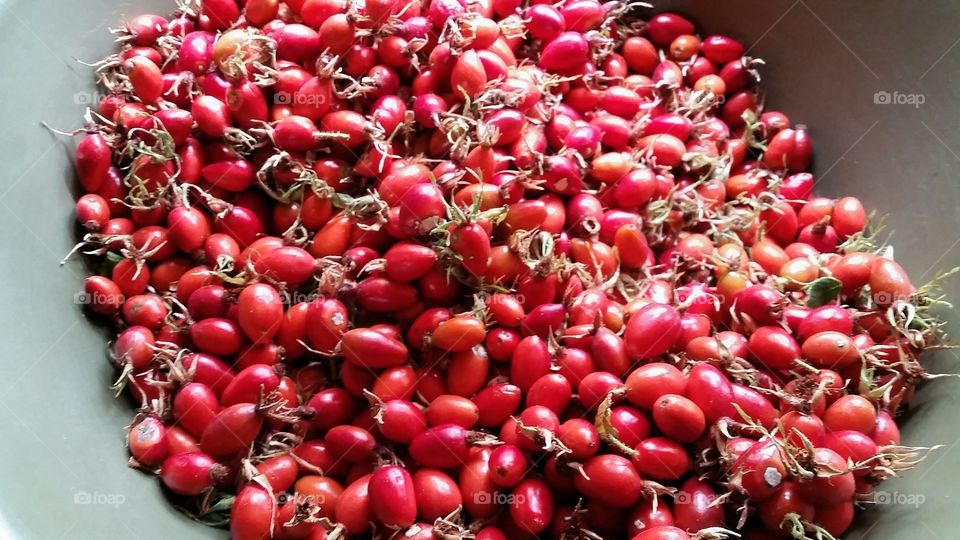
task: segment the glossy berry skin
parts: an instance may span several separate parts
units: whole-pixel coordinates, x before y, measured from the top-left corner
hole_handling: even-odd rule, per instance
[[[399,528],[408,527],[415,522],[417,514],[415,491],[413,478],[404,468],[396,466],[387,466],[379,469],[370,477],[369,487],[370,501],[374,517],[386,525]]]
[[[657,357],[671,348],[678,337],[680,332],[680,318],[679,313],[674,307],[660,304],[650,304],[631,317],[628,322],[626,332],[624,336],[628,354],[633,358],[640,359],[649,359]]]
[[[684,397],[673,394],[666,394],[658,399],[653,406],[653,418],[658,428],[672,439],[686,443],[694,441],[702,434],[706,427],[706,421],[703,411],[692,401]]]

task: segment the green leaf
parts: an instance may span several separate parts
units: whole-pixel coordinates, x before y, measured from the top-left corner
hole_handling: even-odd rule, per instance
[[[214,495],[213,503],[205,513],[197,513],[179,505],[175,505],[176,508],[185,514],[191,519],[198,522],[211,527],[221,529],[229,529],[230,517],[231,510],[235,497],[231,495],[223,495]]]
[[[211,505],[207,513],[216,512],[229,512],[232,508],[233,504],[235,500],[235,496],[229,495],[224,495]]]
[[[345,193],[341,193],[337,192],[330,198],[332,205],[336,208],[344,209],[356,204],[358,199],[360,199],[365,196],[354,197]]]
[[[838,297],[842,289],[842,285],[840,281],[832,277],[824,277],[818,279],[806,286],[806,291],[808,295],[807,306],[814,308],[822,306],[830,302]]]
[[[111,275],[114,267],[118,262],[124,258],[121,254],[110,250],[99,264],[100,265],[99,274],[109,276]]]

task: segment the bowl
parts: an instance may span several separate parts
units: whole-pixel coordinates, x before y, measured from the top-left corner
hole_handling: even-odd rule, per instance
[[[0,476],[7,487],[0,491],[0,538],[130,538],[225,538],[227,533],[194,523],[169,505],[154,478],[126,466],[125,426],[131,419],[131,406],[113,398],[108,386],[115,374],[105,359],[106,332],[88,319],[76,300],[87,268],[78,257],[61,266],[60,261],[78,239],[72,211],[75,191],[71,157],[74,140],[51,133],[40,122],[62,130],[76,129],[85,108],[98,100],[90,69],[77,61],[95,61],[114,50],[109,30],[125,17],[145,12],[169,13],[174,6],[172,0],[55,2],[0,1],[0,82],[2,86],[0,151],[6,172],[0,180],[0,227],[3,243],[0,328],[5,329],[4,360],[0,365],[0,423],[5,441],[0,450]],[[960,26],[960,12],[947,0],[931,0],[921,5],[889,0],[853,4],[820,0],[693,2],[659,2],[656,11],[673,9],[691,18],[703,34],[725,33],[749,44],[749,55],[767,60],[761,70],[769,108],[786,112],[793,121],[808,125],[815,142],[817,190],[828,196],[857,195],[886,218],[898,258],[918,284],[960,263],[960,48],[955,29]],[[879,487],[884,499],[861,514],[847,538],[956,538],[953,512],[958,508],[952,483],[960,472],[956,412],[960,406],[960,382],[937,379],[924,385],[902,418],[905,445],[944,445],[914,470]],[[946,349],[926,357],[933,373],[957,373],[958,357]],[[957,279],[945,283],[948,298],[960,298]],[[951,327],[958,326],[956,313],[943,312]]]

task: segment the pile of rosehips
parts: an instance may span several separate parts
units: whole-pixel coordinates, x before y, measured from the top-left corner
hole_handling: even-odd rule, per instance
[[[673,13],[638,19],[639,5],[582,0],[549,3],[515,0],[207,0],[182,3],[172,16],[138,15],[116,31],[121,51],[95,65],[106,96],[89,114],[75,157],[83,194],[75,209],[86,234],[78,250],[101,257],[84,290],[89,309],[117,324],[110,357],[120,371],[116,386],[139,406],[127,437],[132,465],[157,474],[170,495],[200,521],[229,528],[237,539],[408,538],[608,538],[657,539],[718,538],[738,530],[745,538],[829,538],[843,533],[876,484],[923,459],[923,449],[902,447],[895,418],[925,374],[917,357],[937,340],[934,287],[915,288],[887,249],[874,245],[860,200],[814,197],[810,136],[781,113],[764,111],[754,61],[735,40],[722,36],[698,37],[691,22]]]

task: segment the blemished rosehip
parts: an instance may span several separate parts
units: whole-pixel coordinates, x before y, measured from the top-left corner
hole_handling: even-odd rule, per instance
[[[766,110],[756,61],[731,37],[699,33],[690,19],[661,12],[644,21],[618,3],[572,0],[559,3],[366,0],[205,0],[199,8],[130,17],[118,31],[120,50],[97,69],[107,96],[85,115],[76,150],[78,249],[98,259],[76,300],[113,327],[109,357],[137,413],[126,432],[131,465],[154,473],[192,516],[233,501],[228,524],[234,538],[322,538],[382,534],[417,538],[472,535],[479,539],[588,537],[681,540],[741,527],[746,538],[844,532],[878,482],[916,462],[918,450],[900,446],[898,417],[924,376],[921,353],[937,340],[934,285],[914,285],[904,268],[879,244],[861,198],[815,196],[813,133],[782,112]]]

